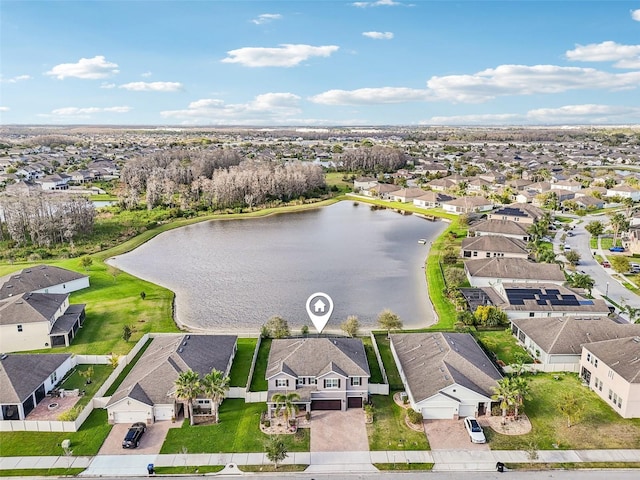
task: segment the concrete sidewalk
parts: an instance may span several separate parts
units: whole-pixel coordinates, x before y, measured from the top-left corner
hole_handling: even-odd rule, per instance
[[[434,471],[493,471],[497,462],[510,463],[527,463],[640,462],[640,450],[537,450],[537,458],[532,460],[530,452],[522,451],[509,451],[437,450],[439,451],[376,451],[340,452],[290,452],[288,457],[281,464],[310,465],[306,472],[315,473],[342,472],[371,472],[376,470],[373,463],[435,463]],[[81,476],[147,476],[147,465],[151,463],[158,467],[199,466],[206,465],[226,465],[225,473],[229,473],[239,465],[266,465],[271,463],[264,453],[229,453],[223,454],[102,455],[94,457],[0,457],[0,469],[86,468]]]

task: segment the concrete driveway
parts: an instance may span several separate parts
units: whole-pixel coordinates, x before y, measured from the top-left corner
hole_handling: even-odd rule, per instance
[[[140,441],[140,447],[132,449],[122,448],[122,443],[130,424],[116,424],[110,432],[97,455],[132,455],[159,454],[169,428],[176,428],[181,426],[181,422],[162,421],[148,426],[146,431]]]
[[[368,451],[369,448],[363,409],[355,408],[344,411],[312,411],[311,420],[310,452],[324,452],[328,451],[332,452],[343,451],[347,452],[360,451]]]
[[[461,419],[459,420],[423,420],[424,427],[431,450],[459,450],[488,451],[490,449],[488,444],[476,444],[472,443]]]

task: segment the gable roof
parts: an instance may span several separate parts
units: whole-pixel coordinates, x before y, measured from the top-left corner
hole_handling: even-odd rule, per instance
[[[619,324],[607,317],[586,318],[572,317],[545,317],[541,318],[525,318],[510,320],[544,351],[548,354],[558,354],[581,355],[582,345],[601,341],[640,335],[640,324]]]
[[[53,319],[55,314],[68,297],[68,294],[23,293],[0,301],[0,325],[10,325],[20,323],[26,323],[49,322]]]
[[[338,338],[331,338],[273,339],[271,346],[266,373],[267,379],[281,372],[286,372],[297,377],[304,376],[316,377],[331,371],[349,376],[370,377],[370,372],[362,340],[355,338]]]
[[[54,371],[70,358],[72,354],[9,354],[0,357],[0,404],[21,403],[48,379]]]
[[[521,258],[504,258],[496,257],[488,259],[477,259],[465,260],[464,264],[466,269],[471,276],[506,279],[520,279],[536,281],[565,281],[565,277],[559,265],[554,263],[553,264],[537,263]]]
[[[214,368],[228,375],[227,368],[230,359],[233,355],[237,339],[236,335],[191,335],[163,335],[155,337],[144,353],[106,405],[110,406],[125,398],[131,398],[150,405],[174,402],[171,396],[175,388],[175,381],[181,372],[192,370],[202,376],[211,372]]]
[[[530,235],[527,231],[527,226],[519,223],[508,220],[501,220],[492,219],[486,220],[474,224],[469,227],[470,231],[482,232],[498,234],[525,236]]]
[[[19,271],[0,278],[0,300],[23,293],[39,290],[62,284],[88,276],[73,271],[49,265],[36,265],[36,266],[25,268]]]
[[[494,211],[491,215],[502,215],[520,217],[527,217],[536,220],[542,217],[544,212],[539,208],[533,205],[526,203],[514,203],[512,204],[506,205]]]
[[[528,254],[525,243],[521,240],[508,237],[493,235],[482,235],[484,236],[471,237],[463,239],[461,249],[466,250],[491,251],[497,251],[507,253],[513,253]]]
[[[603,341],[585,345],[585,349],[589,351],[597,357],[612,370],[630,383],[640,383],[640,336],[630,337]]]
[[[416,403],[433,396],[446,387],[457,384],[483,395],[492,396],[492,387],[503,377],[471,335],[466,333],[450,333],[432,332],[428,333],[392,334],[390,337],[408,386]]]

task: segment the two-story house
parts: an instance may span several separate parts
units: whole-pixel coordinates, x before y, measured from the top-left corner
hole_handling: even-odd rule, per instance
[[[370,372],[363,343],[359,338],[310,338],[276,339],[272,341],[265,377],[268,382],[268,399],[267,403],[270,414],[274,413],[276,406],[271,400],[276,393],[295,393],[300,397],[295,402],[301,410],[345,410],[349,408],[361,408],[368,397],[368,387]]]

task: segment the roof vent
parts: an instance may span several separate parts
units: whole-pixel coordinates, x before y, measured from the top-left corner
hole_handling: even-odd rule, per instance
[[[186,335],[186,338],[187,340],[190,339],[190,335]]]
[[[182,344],[182,346],[186,346],[187,344],[187,343],[185,340]]]
[[[178,353],[182,353],[183,352],[183,348],[179,348],[178,351]]]
[[[0,357],[0,360],[3,360],[7,358],[7,355],[6,354],[2,354]]]
[[[633,342],[638,343],[640,343],[640,336],[634,336],[633,338]]]

